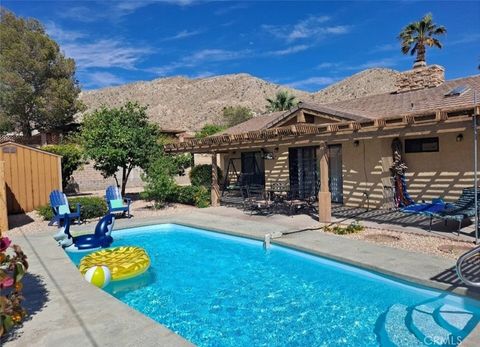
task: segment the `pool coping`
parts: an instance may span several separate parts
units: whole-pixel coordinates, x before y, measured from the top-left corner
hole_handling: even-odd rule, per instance
[[[35,258],[40,264],[44,258],[49,267],[42,270],[38,263],[33,261],[30,271],[34,273],[43,272],[45,284],[53,295],[52,299],[65,300],[55,287],[61,285],[61,289],[74,297],[66,304],[72,306],[78,315],[83,329],[91,329],[104,346],[117,345],[119,340],[124,345],[137,345],[139,336],[131,336],[132,324],[141,328],[143,343],[154,345],[162,342],[171,346],[186,346],[191,344],[182,337],[109,295],[85,282],[64,251],[58,247],[52,237],[52,232],[42,232],[35,234],[13,235],[12,240],[21,245],[30,259]],[[433,281],[428,277],[408,274],[408,265],[405,272],[391,268],[391,262],[380,261],[371,255],[384,247],[358,240],[352,240],[318,231],[308,231],[298,234],[287,234],[281,238],[271,240],[275,244],[376,272],[432,288],[443,290],[478,300],[480,295],[462,287],[453,288],[442,283]],[[127,229],[158,224],[176,224],[224,234],[243,237],[263,241],[264,234],[273,230],[279,230],[285,233],[289,232],[288,227],[273,224],[239,220],[235,223],[235,219],[218,216],[213,219],[211,214],[195,212],[186,216],[169,216],[131,220],[117,220],[115,230]],[[121,317],[125,315],[130,316],[128,321],[119,323],[115,322],[115,334],[104,334],[97,325],[88,322],[93,317],[100,319],[101,313],[95,310],[100,305],[104,306],[107,301],[109,307]],[[7,346],[24,345],[29,335],[26,330],[32,328],[36,338],[35,330],[41,330],[43,322],[34,325],[36,317],[26,322],[19,339],[8,342]],[[387,250],[392,259],[405,260],[402,265],[405,267],[416,253],[391,248]],[[480,324],[462,341],[462,346],[480,346]],[[430,262],[444,260],[438,268],[449,266],[450,262],[442,258],[421,254],[419,258],[430,259]],[[80,295],[75,296],[81,288],[82,293],[87,292],[91,301],[86,309]],[[84,331],[77,329],[73,334],[80,335],[87,344],[95,345]],[[67,345],[50,331],[43,334],[51,342],[55,341]],[[42,247],[33,247],[31,240],[35,240]],[[51,276],[58,271],[64,276]],[[112,335],[117,342],[112,344]],[[371,249],[367,253],[362,248]],[[261,228],[262,232],[254,231]],[[352,250],[357,252],[354,256]],[[74,345],[79,345],[76,340]],[[48,313],[39,312],[43,315]]]

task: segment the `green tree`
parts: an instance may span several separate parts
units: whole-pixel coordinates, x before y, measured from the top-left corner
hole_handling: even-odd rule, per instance
[[[205,124],[200,131],[196,132],[195,134],[195,138],[204,138],[218,133],[224,130],[225,130],[225,126],[218,125],[214,124]]]
[[[248,107],[240,106],[229,106],[224,108],[223,113],[223,117],[227,127],[231,127],[246,121],[252,118],[253,116],[252,112],[251,111]]]
[[[6,119],[8,123],[25,136],[31,136],[33,130],[47,130],[63,126],[73,120],[73,115],[81,109],[82,105],[77,99],[80,89],[75,76],[75,63],[73,59],[65,58],[56,42],[49,38],[40,22],[34,19],[23,19],[1,7],[0,14],[0,118]]]
[[[272,112],[276,111],[280,111],[289,110],[294,107],[298,104],[298,102],[295,96],[291,94],[286,90],[281,90],[276,93],[276,97],[272,99],[270,98],[265,98],[268,103],[267,110]]]
[[[91,114],[85,116],[80,136],[86,155],[95,161],[94,167],[102,172],[103,177],[114,177],[120,187],[116,172],[121,171],[121,191],[123,196],[130,173],[134,167],[139,167],[146,170],[153,158],[161,153],[161,147],[159,143],[159,129],[155,124],[149,123],[145,108],[136,103],[128,102],[119,108],[108,108],[104,107],[95,111]]]
[[[428,13],[419,21],[413,22],[407,25],[400,33],[398,38],[401,42],[401,50],[404,55],[410,53],[412,56],[416,54],[416,59],[414,65],[416,67],[426,66],[426,47],[435,47],[442,48],[442,43],[435,37],[446,34],[447,30],[444,26],[439,26],[433,22],[432,14]]]
[[[43,146],[42,149],[49,152],[63,156],[61,160],[62,172],[62,185],[64,190],[67,189],[68,184],[73,174],[73,172],[79,168],[85,163],[83,150],[79,145],[71,143],[66,144],[52,145]]]

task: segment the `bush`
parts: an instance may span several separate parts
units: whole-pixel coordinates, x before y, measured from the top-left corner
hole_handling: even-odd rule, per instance
[[[226,129],[226,127],[221,125],[211,124],[205,124],[200,131],[195,133],[195,138],[204,138],[218,133]]]
[[[209,189],[211,188],[212,180],[211,181],[212,165],[210,164],[205,164],[203,165],[198,165],[193,167],[190,172],[190,178],[192,186],[203,186]],[[223,175],[221,169],[217,168],[218,181],[221,182]]]
[[[96,218],[104,216],[108,212],[108,208],[106,203],[104,199],[99,197],[77,197],[75,198],[69,198],[69,205],[72,212],[76,210],[78,202],[81,206],[81,219],[89,219]],[[43,218],[45,220],[51,220],[53,217],[53,212],[49,204],[38,208],[37,211]]]
[[[61,162],[62,172],[62,185],[65,190],[74,171],[81,167],[85,163],[84,158],[83,151],[79,145],[73,144],[62,144],[58,145],[51,145],[43,146],[42,150],[62,156]]]
[[[149,201],[154,201],[157,208],[163,207],[170,197],[174,195],[176,187],[173,177],[177,168],[171,157],[165,156],[159,156],[149,167],[146,173],[142,177],[142,178],[146,184],[143,192],[141,195],[142,198]]]
[[[202,186],[176,186],[172,194],[168,197],[168,201],[191,205],[201,208],[208,207],[210,204],[210,191],[206,188]]]
[[[229,106],[224,108],[223,113],[223,117],[228,127],[231,127],[246,121],[252,118],[253,117],[253,113],[251,111],[248,107],[240,106]]]
[[[364,226],[363,226],[357,222],[352,222],[352,223],[345,227],[341,226],[342,225],[326,226],[324,227],[324,231],[329,232],[331,232],[338,235],[343,235],[355,233],[360,232],[364,230]]]

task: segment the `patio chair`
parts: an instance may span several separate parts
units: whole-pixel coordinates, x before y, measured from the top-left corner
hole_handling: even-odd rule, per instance
[[[122,197],[121,193],[117,186],[111,185],[106,190],[106,198],[108,209],[110,214],[115,214],[120,213],[124,216],[126,213],[127,218],[131,218],[130,209],[131,199]]]
[[[65,194],[58,190],[53,190],[50,194],[49,198],[51,207],[53,212],[53,217],[49,224],[50,225],[57,223],[61,226],[65,219],[66,214],[70,220],[77,219],[80,225],[81,221],[81,206],[78,202],[76,205],[76,212],[71,212],[69,205],[68,200]]]
[[[475,205],[475,191],[473,187],[463,189],[462,194],[456,202],[450,204],[446,204],[445,209],[437,212],[433,212],[429,214],[430,218],[430,230],[431,228],[433,218],[445,220],[445,225],[449,219],[458,222],[458,233],[459,235],[463,220],[471,218],[475,216],[475,209],[479,207]],[[480,201],[480,190],[477,194],[477,200]]]
[[[272,203],[266,194],[263,185],[247,185],[245,187],[247,196],[244,202],[244,210],[249,211],[252,215],[253,212],[266,213],[271,213]]]

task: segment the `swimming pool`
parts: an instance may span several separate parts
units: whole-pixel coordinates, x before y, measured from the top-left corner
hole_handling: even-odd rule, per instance
[[[275,245],[265,251],[261,242],[173,224],[163,224],[126,230],[114,231],[114,246],[133,245],[145,248],[151,259],[151,268],[140,277],[126,281],[112,283],[104,289],[123,302],[169,328],[199,346],[387,346],[456,345],[475,327],[480,318],[480,302],[410,284],[358,268]],[[80,259],[80,254],[68,254],[76,264]]]

